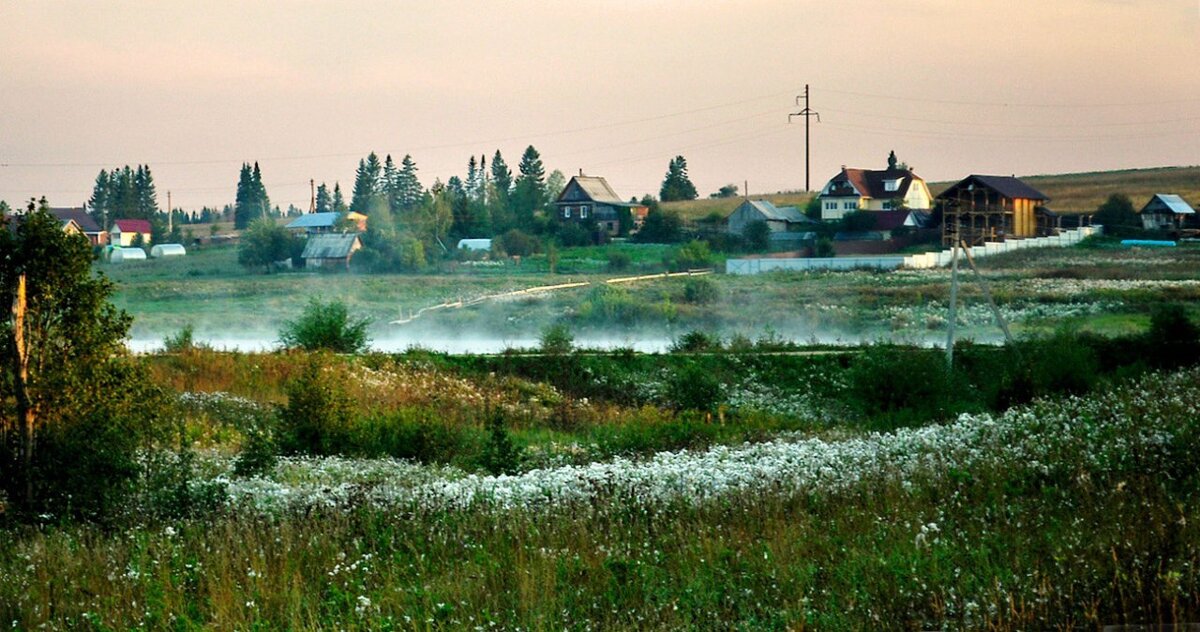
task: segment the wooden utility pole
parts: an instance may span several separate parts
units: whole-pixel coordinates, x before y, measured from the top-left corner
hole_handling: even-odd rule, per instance
[[[965,243],[960,241],[961,246],[968,263],[971,268],[992,311],[998,325],[1004,334],[1007,344],[1012,345],[1013,339],[1008,326],[992,296],[989,283],[979,270],[975,263],[971,254]]]
[[[167,211],[168,215],[168,234],[173,232],[173,209],[171,191],[168,190],[168,207]]]
[[[315,213],[315,179],[310,179],[310,213]]]
[[[815,116],[820,123],[820,115],[809,107],[810,92],[808,84],[805,84],[804,95],[796,97],[796,105],[800,105],[800,99],[803,98],[804,102],[804,107],[800,112],[789,114],[788,120],[790,124],[792,118],[798,116],[804,117],[805,121],[805,192],[811,191],[810,182],[810,118]]]

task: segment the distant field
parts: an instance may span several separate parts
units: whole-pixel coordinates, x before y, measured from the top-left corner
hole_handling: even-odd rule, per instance
[[[1141,208],[1154,193],[1172,193],[1180,195],[1194,205],[1200,204],[1200,166],[1174,167],[1034,176],[1022,176],[1022,180],[1041,191],[1051,198],[1049,205],[1055,211],[1066,213],[1091,213],[1112,194],[1121,193],[1131,197],[1136,208]],[[950,186],[953,182],[930,183],[931,192],[936,195]]]
[[[694,221],[702,219],[713,213],[718,213],[723,216],[729,215],[742,201],[742,196],[733,198],[709,199],[664,203],[663,208],[673,210],[679,213],[685,220]],[[786,192],[788,193],[752,194],[753,199],[765,199],[778,206],[796,206],[803,209],[814,194],[801,192]]]

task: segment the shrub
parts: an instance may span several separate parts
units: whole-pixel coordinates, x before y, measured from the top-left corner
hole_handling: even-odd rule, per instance
[[[522,450],[515,445],[505,425],[503,416],[497,411],[492,413],[488,422],[489,438],[481,458],[481,464],[490,474],[499,475],[503,474],[512,475],[519,472],[523,458]]]
[[[720,351],[722,348],[722,343],[720,337],[714,334],[710,334],[697,330],[691,330],[672,343],[670,350],[677,353],[691,353]]]
[[[510,256],[520,256],[522,257],[534,254],[539,251],[540,244],[536,238],[521,231],[515,228],[507,231],[497,238],[500,242],[499,247],[506,254]]]
[[[280,332],[280,341],[286,348],[297,348],[309,351],[323,350],[339,353],[356,353],[365,350],[369,342],[366,330],[371,320],[365,318],[352,318],[345,304],[336,300],[324,303],[314,298],[309,303],[298,320],[286,321]]]
[[[346,453],[351,445],[350,436],[353,417],[352,402],[340,380],[349,377],[325,369],[326,359],[318,353],[309,357],[304,369],[299,376],[287,385],[288,402],[279,412],[280,438],[280,449],[286,453],[304,453],[324,455]]]
[[[668,384],[668,396],[672,405],[679,410],[689,410],[712,411],[723,399],[723,390],[720,382],[716,376],[699,363],[689,362],[673,375]]]
[[[719,291],[716,285],[710,279],[703,277],[693,277],[686,280],[684,286],[684,297],[686,302],[694,304],[708,304],[716,301],[719,297]]]
[[[570,353],[573,347],[573,336],[569,328],[563,323],[547,326],[542,332],[540,340],[540,347],[542,352],[547,354],[558,355]]]
[[[199,349],[206,349],[209,347],[202,343],[197,343],[194,339],[194,328],[192,324],[188,323],[181,328],[176,334],[166,336],[163,341],[164,351],[168,353],[182,353]]]
[[[965,389],[956,374],[949,370],[940,351],[872,346],[864,349],[853,361],[847,373],[849,404],[861,414],[873,429],[887,429],[939,420],[962,410],[966,405],[960,400]]]
[[[708,244],[702,241],[694,240],[678,248],[675,254],[674,261],[676,269],[684,270],[709,267],[712,262],[712,255]]]
[[[749,223],[745,228],[744,233],[744,237],[748,248],[753,251],[766,251],[769,247],[771,230],[765,221],[758,220]]]
[[[629,268],[632,262],[630,255],[623,252],[618,251],[609,253],[608,258],[608,271],[617,272],[623,271]]]
[[[1195,363],[1200,352],[1200,328],[1190,319],[1183,305],[1173,303],[1156,306],[1152,313],[1150,327],[1146,335],[1147,342],[1154,355],[1151,361],[1160,367],[1173,368]]]

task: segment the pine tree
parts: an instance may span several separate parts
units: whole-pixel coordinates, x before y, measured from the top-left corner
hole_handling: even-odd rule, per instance
[[[417,176],[417,167],[411,156],[406,154],[402,160],[400,170],[397,177],[396,189],[397,193],[397,205],[399,210],[406,213],[414,210],[423,202],[424,190]]]
[[[259,164],[255,161],[252,171],[254,201],[260,210],[260,216],[265,217],[270,215],[272,207],[264,185],[263,184]]]
[[[668,171],[663,182],[659,197],[662,202],[697,199],[697,192],[687,173],[686,159],[680,155],[670,161]]]
[[[332,201],[329,190],[325,183],[323,183],[317,187],[315,203],[315,212],[321,213],[332,212]]]

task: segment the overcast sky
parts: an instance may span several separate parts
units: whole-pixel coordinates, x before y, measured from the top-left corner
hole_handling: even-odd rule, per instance
[[[537,146],[548,170],[604,176],[625,197],[657,192],[670,157],[683,154],[702,196],[727,183],[749,182],[750,193],[804,189],[804,125],[788,121],[796,95],[811,83],[813,96],[812,182],[817,189],[843,165],[879,168],[891,148],[928,180],[956,179],[970,173],[1037,174],[1200,163],[1200,0],[888,0],[687,2],[682,0],[452,2],[427,0],[335,2],[306,1],[78,2],[0,0],[0,198],[15,203],[43,193],[57,206],[85,202],[99,168],[148,162],[164,207],[168,189],[185,209],[232,202],[240,162],[259,160],[272,201],[308,209],[310,178],[351,189],[356,162],[369,151],[414,156],[424,185],[465,172],[467,157],[501,150],[513,170],[525,145]]]

